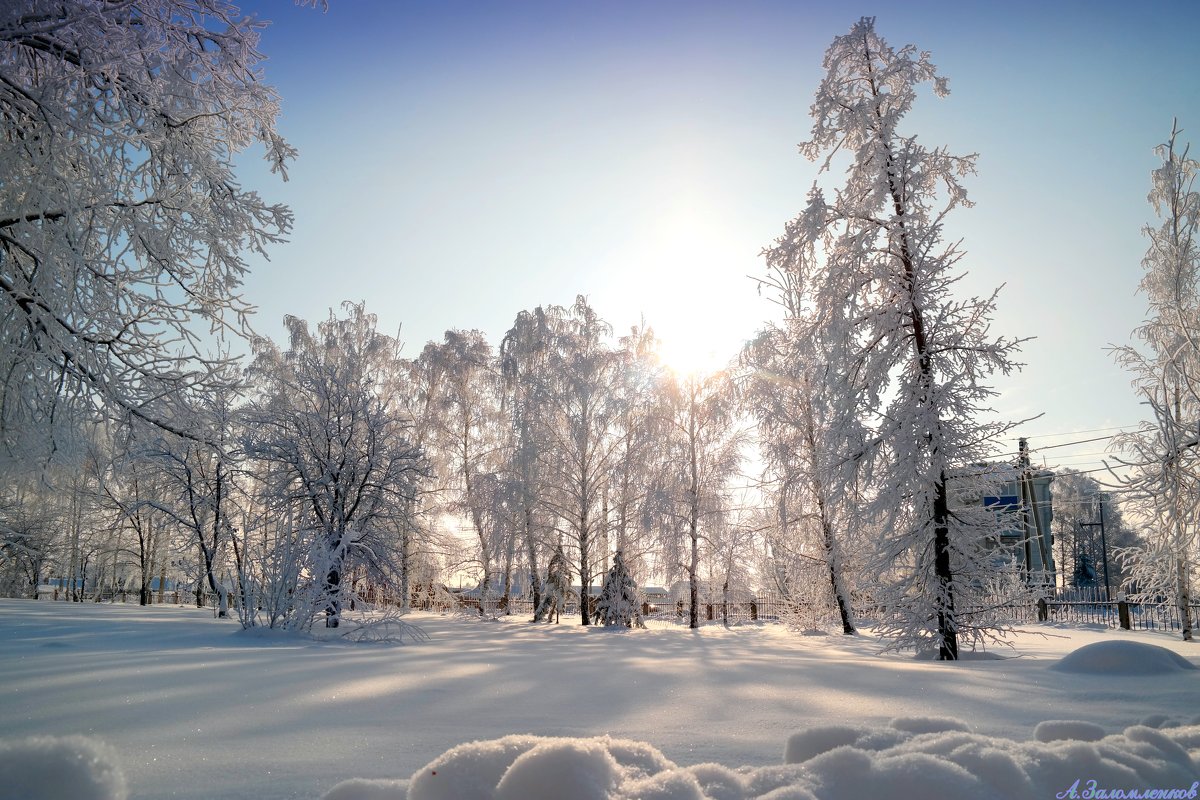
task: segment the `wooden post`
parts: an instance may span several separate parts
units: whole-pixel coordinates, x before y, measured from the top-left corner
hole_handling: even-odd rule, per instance
[[[1122,591],[1117,594],[1119,620],[1121,629],[1131,630],[1131,618],[1129,606],[1126,596]]]

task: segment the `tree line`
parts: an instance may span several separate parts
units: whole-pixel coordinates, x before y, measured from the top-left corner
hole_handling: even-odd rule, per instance
[[[1031,601],[1050,579],[1021,573],[1006,518],[980,501],[1015,474],[1000,444],[1019,422],[994,419],[992,378],[1016,370],[1020,341],[990,331],[998,296],[959,297],[963,253],[946,223],[970,203],[965,186],[976,158],[925,145],[903,125],[921,91],[949,92],[927,52],[889,46],[867,16],[830,44],[801,154],[823,165],[801,212],[767,249],[761,287],[777,308],[732,365],[711,374],[676,374],[659,363],[653,331],[643,323],[618,336],[586,300],[522,311],[496,344],[477,331],[451,330],[410,359],[362,304],[348,304],[315,324],[289,316],[285,343],[250,335],[247,303],[238,295],[247,250],[264,250],[291,230],[291,212],[239,187],[233,163],[252,144],[282,173],[296,153],[275,130],[279,99],[262,80],[256,23],[223,0],[146,0],[104,5],[26,1],[0,11],[0,433],[5,481],[0,496],[0,576],[8,593],[62,576],[72,593],[135,576],[142,599],[171,571],[216,595],[223,613],[233,592],[244,625],[337,626],[364,586],[392,586],[402,606],[452,576],[469,575],[483,595],[511,597],[520,574],[538,612],[548,585],[560,600],[570,572],[586,588],[615,560],[632,575],[686,583],[691,626],[706,582],[728,591],[754,574],[787,596],[817,598],[847,634],[866,610],[895,647],[929,648],[944,660],[1005,635],[1005,604]],[[1137,333],[1143,347],[1120,350],[1155,418],[1122,442],[1131,457],[1124,492],[1153,521],[1152,544],[1120,555],[1141,589],[1175,597],[1189,638],[1190,583],[1196,567],[1196,421],[1197,167],[1172,131],[1150,198],[1162,220],[1143,265],[1152,318]],[[252,355],[244,365],[210,342],[250,336]],[[588,602],[579,603],[581,624],[593,622]]]

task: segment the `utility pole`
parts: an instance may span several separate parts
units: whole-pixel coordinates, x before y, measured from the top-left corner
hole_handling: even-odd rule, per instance
[[[1031,582],[1032,572],[1032,552],[1030,539],[1032,526],[1030,516],[1030,508],[1026,494],[1026,480],[1030,467],[1027,439],[1022,436],[1019,440],[1019,458],[1018,463],[1020,470],[1019,485],[1021,501],[1020,510],[1022,525],[1024,572],[1025,580],[1027,584]]]
[[[1099,521],[1086,523],[1081,522],[1077,524],[1082,528],[1088,528],[1099,527],[1101,536],[1102,560],[1104,574],[1105,588],[1105,601],[1111,601],[1111,587],[1107,549],[1105,524],[1104,513],[1104,493],[1097,493],[1097,497],[1099,504]]]
[[[1104,510],[1105,500],[1104,493],[1100,493],[1099,523],[1100,527],[1104,575],[1105,580],[1106,600],[1111,602],[1111,586],[1109,572],[1109,564],[1107,550],[1105,521],[1104,516]]]

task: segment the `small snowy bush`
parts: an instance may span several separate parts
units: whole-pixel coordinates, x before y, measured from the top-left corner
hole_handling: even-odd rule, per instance
[[[604,625],[645,628],[641,612],[641,599],[635,583],[629,574],[622,553],[619,549],[615,554],[613,564],[605,579],[596,609],[597,614]]]

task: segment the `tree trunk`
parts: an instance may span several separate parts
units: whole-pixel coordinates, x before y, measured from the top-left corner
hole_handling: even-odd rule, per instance
[[[1182,640],[1191,642],[1193,638],[1193,629],[1191,613],[1190,583],[1185,560],[1181,552],[1177,557],[1177,600],[1180,616],[1182,632]]]
[[[410,557],[409,553],[410,543],[410,532],[407,521],[402,524],[401,537],[401,551],[400,558],[401,562],[400,587],[400,608],[403,613],[409,611],[411,603],[410,591]]]
[[[697,522],[693,516],[690,526],[690,556],[688,569],[689,583],[689,629],[695,629],[699,627],[698,603],[698,567],[699,563],[698,550],[698,539]]]
[[[325,628],[338,628],[340,624],[341,606],[341,570],[337,567],[332,567],[327,574],[325,582],[325,589],[327,598]]]
[[[922,307],[917,302],[917,260],[906,222],[907,202],[899,187],[891,141],[883,138],[882,133],[885,128],[878,103],[874,111],[880,122],[879,143],[884,156],[883,177],[886,181],[895,216],[893,234],[898,236],[899,251],[897,255],[901,263],[903,280],[908,296],[907,300],[914,353],[919,371],[919,383],[925,395],[919,400],[926,405],[934,404],[934,379],[931,356]],[[953,578],[950,565],[949,516],[946,477],[943,469],[934,488],[935,493],[933,514],[936,587],[934,601],[938,630],[939,660],[958,660],[957,628],[955,619]],[[927,436],[930,449],[930,460],[935,469],[940,466],[940,444],[932,430]],[[871,90],[877,99],[881,93],[873,72],[870,72]],[[941,418],[939,410],[935,407],[932,414],[935,424],[940,426]],[[871,63],[868,49],[867,64]]]
[[[935,548],[935,573],[938,581],[936,601],[939,643],[939,660],[958,660],[957,624],[954,603],[954,590],[950,565],[949,518],[946,476],[942,473],[936,487],[934,506]]]
[[[330,567],[325,579],[324,591],[326,598],[326,614],[325,627],[330,628],[339,628],[342,609],[342,584],[344,560],[345,556],[344,545],[346,534],[344,533],[337,537],[335,546],[330,548]]]
[[[810,454],[811,485],[818,509],[831,588],[837,605],[844,635],[853,635],[857,633],[852,620],[852,609],[848,592],[846,590],[840,554],[840,548],[835,534],[830,512],[826,502],[825,484],[817,472],[819,457],[816,435],[817,420],[810,399],[811,386],[806,384],[805,408],[806,422],[805,433]]]
[[[689,429],[689,448],[690,474],[689,497],[690,501],[689,516],[690,556],[688,571],[689,579],[689,628],[694,629],[699,628],[698,611],[698,593],[697,576],[699,564],[698,531],[699,513],[700,509],[699,496],[698,456],[696,450],[697,433],[696,428],[695,385],[690,386]]]
[[[505,615],[511,615],[511,593],[512,570],[515,554],[515,531],[506,525],[506,540],[505,556],[503,568],[504,576],[504,590],[502,600]]]
[[[204,599],[204,583],[202,577],[198,577],[196,584],[195,593],[196,604],[197,608],[203,608],[205,604]],[[202,543],[198,543],[199,559],[198,565],[200,572],[200,576],[212,576],[206,565],[206,560],[204,548]]]
[[[580,560],[580,597],[579,601],[582,626],[590,625],[589,605],[590,595],[588,578],[590,567],[588,557],[588,543],[587,516],[585,508],[582,517],[579,532]]]
[[[538,567],[536,542],[534,534],[533,515],[533,510],[527,498],[524,504],[524,529],[526,546],[528,551],[528,558],[533,607],[536,614],[541,605],[541,594],[540,577]]]
[[[844,635],[855,635],[857,632],[852,619],[852,609],[848,593],[845,588],[839,548],[835,538],[831,524],[823,518],[822,523],[825,549],[830,581],[838,609]]]

